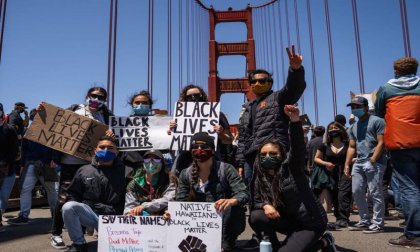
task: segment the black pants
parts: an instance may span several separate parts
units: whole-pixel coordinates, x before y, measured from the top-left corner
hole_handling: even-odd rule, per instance
[[[234,206],[224,212],[222,227],[222,248],[226,250],[234,250],[235,242],[237,238],[245,229],[246,224],[245,207],[238,206]]]
[[[350,178],[342,174],[339,181],[338,189],[338,193],[339,211],[337,220],[345,220],[343,221],[349,222],[349,218],[352,206],[352,181],[350,176]]]
[[[280,252],[287,252],[291,251],[295,252],[304,251],[315,251],[318,249],[322,248],[322,242],[320,239],[325,231],[327,225],[323,224],[309,228],[307,227],[302,227],[291,220],[286,218],[282,218],[275,220],[270,219],[265,215],[263,210],[252,210],[249,220],[250,227],[258,234],[264,234],[264,236],[268,236],[273,247],[279,246],[279,242],[276,233],[277,232],[287,235],[286,239],[282,242],[281,247],[277,250]]]
[[[61,210],[66,200],[66,191],[78,169],[84,165],[73,165],[61,164],[61,171],[59,185],[59,198],[53,214],[52,231],[52,235],[57,236],[62,234],[62,230],[64,226],[64,223]]]

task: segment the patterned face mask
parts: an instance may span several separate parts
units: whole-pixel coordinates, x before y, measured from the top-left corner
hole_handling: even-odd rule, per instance
[[[144,168],[146,173],[150,174],[154,174],[159,173],[162,167],[162,163],[160,162],[155,162],[151,161],[153,162],[145,163],[143,165]]]

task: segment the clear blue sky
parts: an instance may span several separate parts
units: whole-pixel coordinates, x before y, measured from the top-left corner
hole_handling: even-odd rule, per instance
[[[82,103],[87,89],[95,84],[106,87],[109,13],[109,0],[79,0],[67,1],[45,0],[16,0],[8,2],[2,61],[0,65],[0,100],[8,114],[16,101],[24,101],[31,109],[42,100],[63,107],[76,103]],[[393,76],[392,62],[396,59],[404,56],[404,51],[398,0],[375,0],[363,1],[357,0],[366,92],[373,91]],[[147,1],[131,0],[119,0],[117,64],[116,73],[115,114],[120,115],[127,115],[131,110],[126,104],[128,97],[135,91],[147,88]],[[350,110],[344,106],[349,101],[349,91],[359,91],[356,53],[350,0],[329,1],[337,90],[338,112],[348,116]],[[312,16],[317,75],[320,124],[324,125],[332,120],[332,109],[331,86],[323,0],[311,0]],[[166,26],[167,0],[160,0],[155,2],[155,31],[154,90],[153,97],[156,103],[155,107],[165,109],[167,101],[166,92],[167,79],[166,74]],[[298,0],[299,26],[301,41],[301,52],[304,57],[308,87],[305,92],[305,111],[314,123],[312,78],[310,64],[310,57],[306,1]],[[420,25],[420,0],[407,0],[411,48],[413,57],[420,58],[420,29],[414,25]],[[243,77],[245,70],[245,58],[241,56],[233,57],[222,57],[219,62],[219,77]],[[246,39],[244,24],[231,23],[217,25],[216,36],[217,41],[233,41]],[[222,111],[226,112],[231,123],[236,123],[243,99],[243,95],[223,95],[222,100]],[[230,6],[236,9],[243,9],[248,2],[255,6],[268,1],[245,0],[217,1],[203,0],[206,5],[212,4],[216,9],[225,10]],[[173,52],[173,102],[178,98],[178,52]],[[291,42],[296,44],[296,33],[293,0],[288,0]],[[178,27],[178,1],[173,1],[173,26]],[[173,31],[173,50],[177,49],[178,30]],[[206,32],[203,23],[207,22],[206,16],[198,27],[199,32]],[[283,35],[286,39],[285,14],[282,12]],[[269,69],[276,78],[278,69]],[[284,10],[284,1],[280,0],[281,6]],[[187,84],[185,75],[183,84]],[[285,50],[278,45],[278,50]],[[204,86],[208,83],[197,83]],[[257,58],[257,62],[261,62],[261,58]]]

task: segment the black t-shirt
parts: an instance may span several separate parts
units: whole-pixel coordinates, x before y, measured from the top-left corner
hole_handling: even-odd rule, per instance
[[[341,168],[344,167],[348,147],[348,143],[345,143],[342,149],[338,153],[334,153],[331,148],[331,146],[327,146],[327,144],[323,144],[317,149],[322,152],[324,156],[324,161],[330,162]]]

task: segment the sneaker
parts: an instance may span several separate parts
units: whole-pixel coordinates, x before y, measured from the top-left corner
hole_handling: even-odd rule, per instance
[[[363,233],[368,234],[377,233],[384,232],[384,231],[383,227],[379,226],[375,224],[371,224],[373,225],[370,225],[368,229],[363,231]]]
[[[65,251],[68,252],[86,252],[88,251],[88,247],[87,243],[81,244],[74,244],[74,243]]]
[[[254,233],[252,237],[252,238],[246,242],[243,246],[240,247],[240,250],[246,251],[259,249],[260,240],[258,238]]]
[[[321,239],[323,239],[327,241],[327,246],[323,248],[322,249],[323,252],[336,252],[338,251],[335,245],[335,240],[333,236],[330,232],[325,232]]]
[[[17,218],[10,219],[8,220],[8,224],[13,225],[25,225],[29,223],[28,218],[26,218],[22,216],[18,216]]]
[[[331,231],[335,231],[337,228],[335,224],[336,223],[327,223],[327,230]]]
[[[336,227],[341,228],[347,228],[348,226],[348,221],[347,221],[343,219],[339,220],[335,223]]]
[[[418,237],[411,237],[404,235],[401,236],[395,239],[391,239],[388,241],[390,245],[397,246],[407,247],[409,248],[411,247],[420,248],[420,238]]]
[[[61,249],[65,249],[66,247],[66,246],[61,236],[53,236],[49,239],[51,239],[51,246],[55,247],[53,248]]]
[[[360,231],[369,229],[370,223],[367,223],[359,222],[357,223],[352,226],[350,226],[348,227],[349,231]]]

